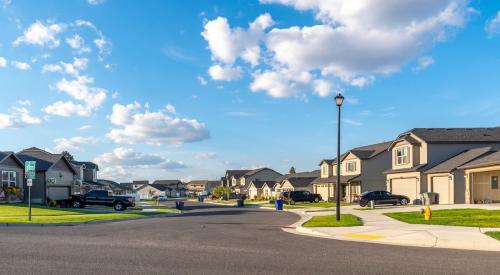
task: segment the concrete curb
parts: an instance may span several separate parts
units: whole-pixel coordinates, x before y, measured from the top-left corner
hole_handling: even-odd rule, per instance
[[[141,220],[145,219],[160,218],[176,216],[181,214],[171,213],[163,213],[165,214],[160,214],[152,216],[148,216],[129,218],[116,219],[106,220],[102,220],[82,222],[75,222],[53,223],[31,223],[33,224],[25,223],[0,223],[0,227],[50,227],[73,226],[86,225],[101,224],[119,222],[128,221]]]
[[[495,252],[500,251],[500,246],[495,242],[496,240],[492,238],[491,246],[480,245],[473,242],[461,247],[454,243],[450,243],[445,240],[440,240],[439,237],[425,230],[417,231],[422,234],[428,234],[428,239],[426,242],[418,239],[411,239],[385,238],[376,240],[360,239],[345,236],[347,232],[342,232],[348,227],[338,227],[338,232],[333,234],[328,234],[314,228],[308,228],[301,226],[314,216],[308,216],[306,212],[293,212],[301,217],[299,221],[289,226],[282,229],[283,231],[294,234],[314,237],[331,239],[343,241],[361,242],[366,243],[386,245],[392,245],[412,247],[439,248],[461,250],[467,250]],[[365,234],[369,235],[374,230],[369,228],[362,228],[358,227],[354,228],[353,233]],[[498,228],[477,228],[482,233],[490,231],[500,231]],[[411,235],[412,233],[407,234]]]

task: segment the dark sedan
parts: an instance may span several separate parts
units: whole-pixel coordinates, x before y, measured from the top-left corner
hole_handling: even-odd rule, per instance
[[[386,204],[399,205],[397,204],[403,205],[407,205],[410,201],[411,200],[407,197],[402,195],[396,195],[386,191],[369,191],[361,194],[359,198],[359,204],[362,208],[370,204],[370,201],[374,201],[375,204]]]

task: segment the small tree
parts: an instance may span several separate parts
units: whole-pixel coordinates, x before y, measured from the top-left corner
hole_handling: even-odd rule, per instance
[[[225,195],[230,193],[230,189],[228,187],[218,186],[219,187],[215,187],[212,192],[213,196],[217,198],[221,198]]]
[[[289,171],[289,174],[296,174],[295,168],[292,166]]]
[[[66,157],[66,159],[70,160],[68,161],[73,161],[74,159],[73,155],[67,151],[63,151],[62,154],[62,155]]]

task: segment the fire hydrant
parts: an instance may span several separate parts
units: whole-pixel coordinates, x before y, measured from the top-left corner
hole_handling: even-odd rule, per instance
[[[427,205],[424,209],[424,219],[427,221],[431,220],[432,216],[432,212],[430,207],[428,206]]]

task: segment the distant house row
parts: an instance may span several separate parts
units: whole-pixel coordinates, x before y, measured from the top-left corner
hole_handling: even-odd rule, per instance
[[[352,202],[355,197],[366,191],[386,190],[393,193],[407,196],[415,203],[420,203],[420,194],[424,192],[438,193],[438,203],[443,204],[500,202],[500,190],[498,186],[498,179],[500,175],[500,127],[492,128],[416,128],[401,134],[394,140],[350,149],[342,154],[340,160],[340,184],[337,184],[337,159],[324,159],[319,163],[320,171],[282,175],[268,167],[254,170],[227,170],[225,175],[221,180],[221,185],[231,188],[232,192],[246,195],[250,198],[265,197],[275,197],[281,191],[302,190],[320,194],[324,200],[334,200],[337,186],[341,187],[342,201]]]

